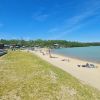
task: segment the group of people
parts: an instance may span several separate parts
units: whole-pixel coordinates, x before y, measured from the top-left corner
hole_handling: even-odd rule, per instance
[[[42,53],[44,55],[49,55],[50,59],[52,57],[51,54],[51,50],[46,48],[44,49],[40,49],[40,53]]]
[[[98,67],[93,64],[86,63],[85,65],[76,65],[79,67],[86,67],[91,68],[95,68]]]

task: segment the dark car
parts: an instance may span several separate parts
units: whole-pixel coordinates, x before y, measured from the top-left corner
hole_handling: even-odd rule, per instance
[[[0,45],[0,49],[4,49],[4,44],[1,43]]]

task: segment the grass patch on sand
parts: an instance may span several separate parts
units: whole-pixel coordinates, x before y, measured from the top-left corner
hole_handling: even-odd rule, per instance
[[[77,79],[73,77],[69,74],[65,72],[58,68],[57,68],[36,56],[30,53],[23,52],[19,51],[16,51],[12,52],[8,52],[8,54],[0,58],[0,100],[100,100],[100,91],[97,90],[87,85],[80,83]]]

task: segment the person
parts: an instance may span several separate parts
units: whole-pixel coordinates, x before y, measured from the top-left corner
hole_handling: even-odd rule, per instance
[[[50,58],[53,57],[51,55],[51,51],[52,50],[48,49],[48,53]]]
[[[86,67],[89,67],[89,65],[90,64],[86,63]]]
[[[71,60],[67,59],[68,62]]]

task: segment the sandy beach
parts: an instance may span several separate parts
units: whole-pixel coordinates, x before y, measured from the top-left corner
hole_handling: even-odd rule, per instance
[[[41,51],[32,51],[30,50],[29,52],[33,53],[41,58],[46,61],[59,68],[67,72],[68,73],[69,73],[73,76],[80,80],[83,84],[87,84],[93,87],[98,89],[99,91],[100,89],[100,64],[92,63],[93,64],[96,66],[98,67],[96,68],[90,68],[84,67],[80,67],[76,66],[79,64],[82,65],[87,63],[91,64],[91,62],[83,61],[78,59],[61,56],[56,54],[52,54],[52,58],[50,58],[48,54],[44,55],[41,53],[39,52]]]

